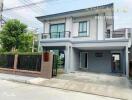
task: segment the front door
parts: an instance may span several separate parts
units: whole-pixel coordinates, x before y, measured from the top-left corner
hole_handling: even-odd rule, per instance
[[[115,73],[121,73],[121,62],[120,64],[121,60],[120,62],[121,58],[120,60],[121,56],[120,58],[120,53],[115,53],[117,54],[112,54],[112,72]]]
[[[81,52],[80,55],[80,68],[87,69],[88,67],[88,52]]]

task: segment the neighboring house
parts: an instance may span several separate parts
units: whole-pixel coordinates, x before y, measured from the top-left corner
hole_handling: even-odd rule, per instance
[[[128,38],[128,34],[127,33],[121,36],[116,35],[115,37],[114,32],[114,11],[113,4],[107,4],[109,5],[105,5],[89,8],[66,12],[55,14],[37,17],[37,19],[43,23],[44,27],[44,31],[40,40],[40,44],[43,48],[43,50],[57,50],[61,51],[62,54],[64,50],[65,59],[64,68],[66,73],[72,72],[83,69],[85,71],[97,72],[102,73],[119,73],[123,75],[129,76],[128,52],[128,48],[132,45]]]
[[[132,32],[132,28],[122,28],[114,30],[113,35],[115,38],[118,37],[125,37],[123,36],[128,35],[129,41],[131,41],[131,42],[128,43],[131,43],[132,42]],[[129,61],[132,62],[132,46],[129,46]]]

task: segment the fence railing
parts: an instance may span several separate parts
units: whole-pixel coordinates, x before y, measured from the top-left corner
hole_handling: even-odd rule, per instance
[[[0,54],[0,67],[2,68],[6,68],[13,69],[14,64],[14,60],[15,56],[14,54]]]
[[[19,70],[35,71],[36,71],[40,72],[41,70],[41,58],[42,60],[41,56],[42,58],[41,54],[0,54],[0,68],[14,69]],[[16,55],[18,56],[15,56]]]
[[[41,55],[18,55],[17,69],[24,70],[37,71],[41,71]]]
[[[52,77],[57,75],[57,70],[58,66],[60,63],[59,57],[57,55],[53,55],[53,53],[51,52],[46,52],[48,51],[41,53],[22,53],[6,54],[1,54],[0,52],[0,72],[3,73],[19,75],[29,76],[36,77],[41,77],[48,78],[48,79],[52,78]]]

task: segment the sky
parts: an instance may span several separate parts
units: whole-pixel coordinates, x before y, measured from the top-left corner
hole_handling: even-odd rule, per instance
[[[39,2],[41,2],[42,3],[39,3],[33,6],[29,6],[27,7],[10,10],[5,11],[3,12],[3,16],[7,19],[13,18],[14,19],[18,19],[22,21],[24,23],[28,25],[29,29],[37,30],[37,32],[42,33],[43,31],[43,24],[36,19],[35,17],[40,16],[52,14],[69,11],[81,9],[86,8],[103,5],[105,4],[114,3],[114,27],[115,29],[122,28],[132,28],[132,0],[8,0],[4,0],[4,9],[20,6],[27,4]],[[44,1],[42,2],[40,1]]]

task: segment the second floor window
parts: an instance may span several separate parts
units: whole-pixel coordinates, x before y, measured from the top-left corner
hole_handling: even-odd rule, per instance
[[[78,31],[79,35],[80,36],[87,36],[88,24],[88,22],[86,21],[83,21],[79,22],[79,33]]]
[[[51,24],[50,27],[50,32],[51,38],[60,38],[65,36],[65,31],[64,33],[65,29],[65,24],[63,23],[61,24]]]

